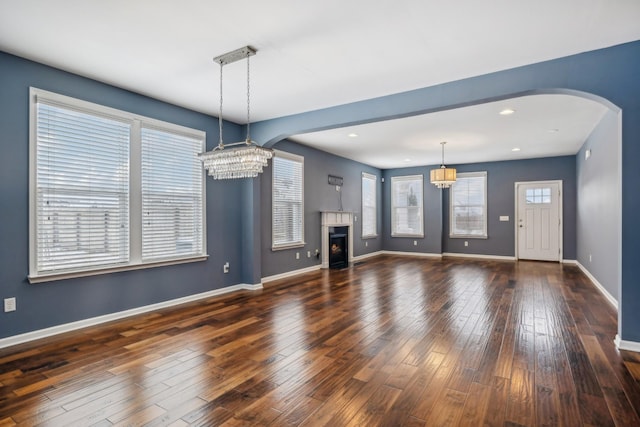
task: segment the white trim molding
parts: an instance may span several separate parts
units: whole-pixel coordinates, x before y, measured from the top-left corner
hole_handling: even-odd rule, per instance
[[[575,263],[579,268],[590,280],[593,284],[609,302],[611,304],[618,310],[619,307],[618,302],[606,289],[582,264],[577,261]]]
[[[320,270],[321,266],[319,265],[316,265],[309,267],[291,271],[283,273],[265,277],[261,278],[261,283],[265,283],[277,280],[294,276],[315,271]]]
[[[406,256],[422,257],[433,258],[442,258],[443,254],[430,253],[414,252],[392,251],[380,251],[379,254],[389,255]]]
[[[377,251],[357,256],[354,256],[353,261],[356,262],[375,257],[383,254],[383,252],[381,251]]]
[[[0,339],[0,349],[56,335],[129,317],[158,310],[204,299],[232,292],[243,290],[255,291],[263,288],[262,284],[239,284],[201,293],[127,310],[68,323],[4,338]]]
[[[619,335],[616,335],[614,342],[616,346],[619,350],[624,350],[628,351],[639,352],[640,354],[640,343],[638,342],[622,340]]]
[[[445,257],[471,258],[477,259],[492,260],[510,261],[514,261],[517,259],[513,256],[507,256],[491,255],[477,254],[455,253],[443,253],[442,256]]]

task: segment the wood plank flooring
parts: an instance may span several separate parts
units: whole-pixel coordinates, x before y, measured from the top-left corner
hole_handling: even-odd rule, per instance
[[[11,348],[0,350],[0,427],[18,425],[76,426],[147,425],[151,426],[286,425],[315,426],[640,426],[640,354],[617,351],[613,343],[617,318],[615,310],[576,267],[549,263],[415,258],[381,255],[341,271],[319,271],[266,284],[264,290],[239,292],[139,316]]]

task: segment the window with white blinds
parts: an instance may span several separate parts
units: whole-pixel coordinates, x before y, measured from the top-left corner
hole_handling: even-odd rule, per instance
[[[391,178],[391,203],[392,237],[424,237],[423,226],[424,221],[423,216],[423,175],[415,175],[411,176],[400,176]]]
[[[165,130],[143,127],[141,131],[142,155],[142,261],[153,261],[190,255],[198,255],[202,253],[203,237],[202,229],[203,223],[202,198],[202,165],[197,155],[202,149],[202,140],[185,135],[169,132]]]
[[[172,261],[205,256],[203,203],[204,199],[204,174],[197,155],[204,147],[204,133],[33,88],[30,93],[31,116],[30,169],[30,264],[29,279],[33,282],[118,270],[160,261]]]
[[[487,238],[487,172],[474,172],[472,173],[458,173],[456,182],[450,187],[450,237],[481,238]]]
[[[276,151],[272,164],[272,249],[281,249],[304,245],[304,161],[303,157],[280,151]]]
[[[377,192],[376,189],[377,179],[375,175],[362,172],[362,238],[377,237],[377,209],[376,196]]]

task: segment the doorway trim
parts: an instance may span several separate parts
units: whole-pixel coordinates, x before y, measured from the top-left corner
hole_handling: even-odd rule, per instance
[[[515,205],[514,210],[515,214],[514,219],[514,230],[515,238],[514,240],[515,244],[514,251],[516,260],[520,260],[519,251],[519,233],[518,229],[519,207],[519,202],[518,198],[519,192],[519,187],[522,185],[528,185],[532,184],[536,185],[557,184],[560,192],[558,199],[559,221],[560,219],[558,236],[559,252],[559,263],[563,263],[564,260],[563,255],[564,251],[563,244],[563,232],[564,228],[563,213],[563,180],[542,180],[540,181],[519,181],[514,183],[514,203]]]

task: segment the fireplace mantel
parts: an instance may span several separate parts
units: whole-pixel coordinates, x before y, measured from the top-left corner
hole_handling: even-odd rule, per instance
[[[329,242],[329,227],[344,226],[348,227],[348,262],[353,263],[353,212],[337,211],[321,211],[321,240],[322,268],[329,268],[329,254],[328,250]]]

